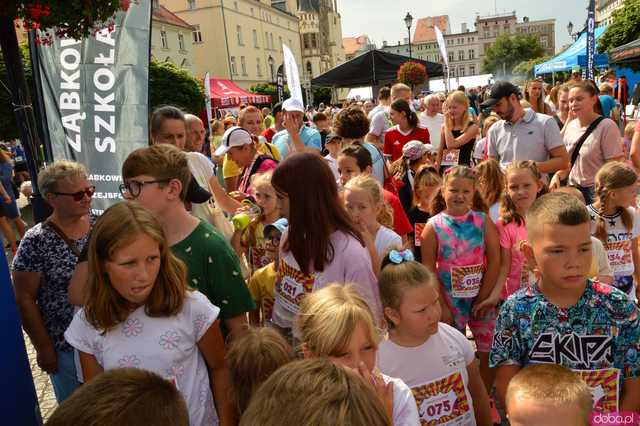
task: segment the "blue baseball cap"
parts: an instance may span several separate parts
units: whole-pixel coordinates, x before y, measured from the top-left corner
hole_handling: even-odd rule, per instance
[[[286,230],[288,226],[288,222],[286,218],[281,218],[270,224],[264,227],[264,229],[263,233],[265,237],[266,238],[271,230],[275,229],[281,233],[282,233]]]

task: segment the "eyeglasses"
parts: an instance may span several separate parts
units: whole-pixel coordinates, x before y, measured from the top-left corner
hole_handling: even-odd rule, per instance
[[[56,192],[51,192],[52,194],[60,196],[68,196],[72,197],[74,201],[80,201],[84,199],[85,195],[90,198],[94,195],[95,191],[95,186],[91,186],[83,190],[76,192],[72,193]]]
[[[170,181],[172,179],[160,179],[158,180],[152,180],[144,181],[130,180],[120,185],[119,186],[119,192],[123,197],[127,194],[134,198],[138,197],[140,194],[144,185],[158,183],[165,183]]]

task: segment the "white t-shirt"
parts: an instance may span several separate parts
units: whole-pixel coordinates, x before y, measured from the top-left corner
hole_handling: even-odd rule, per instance
[[[187,152],[186,154],[190,171],[200,186],[210,192],[209,185],[209,181],[214,175],[213,171],[214,167],[213,163],[204,155],[198,152]],[[196,217],[202,220],[209,222],[210,219],[209,210],[207,203],[198,204],[193,202],[191,205],[191,213]]]
[[[430,136],[430,142],[434,149],[438,149],[440,145],[441,139],[441,129],[444,122],[444,118],[443,114],[439,113],[432,117],[428,116],[425,112],[418,114],[419,121],[421,127],[427,128]]]
[[[393,426],[416,426],[420,424],[416,402],[411,390],[402,380],[382,374],[385,384],[393,383],[393,395],[394,399],[393,404]]]
[[[132,312],[125,321],[103,335],[87,322],[83,309],[77,312],[65,334],[66,341],[77,350],[93,355],[104,370],[127,367],[140,368],[154,372],[175,384],[176,388],[182,393],[189,411],[190,425],[194,426],[219,424],[213,400],[206,363],[196,344],[218,317],[220,310],[198,291],[189,291],[186,295],[183,308],[177,315],[169,317],[147,317],[143,306]]]
[[[591,238],[593,255],[592,258],[592,268],[590,272],[594,271],[597,275],[604,276],[613,276],[613,272],[611,267],[609,263],[608,256],[603,244],[598,238],[592,236]]]
[[[389,340],[383,341],[378,350],[377,365],[382,373],[401,379],[412,389],[416,402],[420,419],[424,424],[439,420],[456,412],[458,416],[449,419],[446,425],[472,426],[476,425],[472,399],[468,386],[467,366],[473,362],[475,357],[473,348],[464,335],[447,324],[439,323],[438,332],[421,345],[416,347],[402,347]]]
[[[340,177],[339,172],[338,174],[337,160],[333,158],[330,154],[329,154],[324,157],[326,160],[333,173],[335,180],[337,181]]]
[[[375,245],[376,251],[380,260],[384,258],[389,250],[394,249],[398,250],[402,249],[402,239],[397,233],[390,229],[381,225],[376,234],[375,241]]]
[[[369,133],[371,133],[379,138],[380,147],[384,144],[384,138],[386,131],[394,125],[390,120],[389,109],[385,107],[375,114],[371,116],[370,123]]]

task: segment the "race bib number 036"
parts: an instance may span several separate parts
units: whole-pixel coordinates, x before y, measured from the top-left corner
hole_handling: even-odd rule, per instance
[[[444,425],[448,426],[473,424],[473,412],[470,406],[463,380],[460,371],[427,384],[412,389],[417,405],[421,423],[422,426],[429,426]]]
[[[472,298],[477,296],[482,281],[483,273],[483,265],[464,266],[460,267],[451,266],[451,273],[452,296],[458,298]]]

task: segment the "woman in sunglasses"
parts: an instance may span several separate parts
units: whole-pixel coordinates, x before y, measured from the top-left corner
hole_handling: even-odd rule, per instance
[[[90,211],[92,197],[96,189],[87,182],[87,171],[83,165],[68,161],[57,161],[41,172],[38,177],[41,193],[54,211],[45,222],[36,225],[27,231],[18,249],[12,265],[15,293],[24,328],[37,351],[37,362],[40,368],[49,374],[58,403],[62,402],[78,387],[73,348],[64,340],[64,333],[73,318],[73,308],[67,297],[67,289],[79,255],[89,240],[89,234],[96,218]]]

